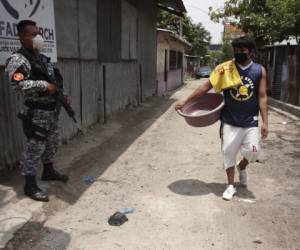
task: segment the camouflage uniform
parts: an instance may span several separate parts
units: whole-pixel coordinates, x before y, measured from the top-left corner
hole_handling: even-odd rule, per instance
[[[58,127],[57,125],[59,112],[56,109],[50,110],[39,109],[34,107],[28,107],[24,105],[24,109],[22,112],[26,114],[30,114],[32,123],[48,132],[46,133],[41,133],[37,131],[34,132],[36,136],[28,139],[22,157],[20,164],[22,175],[36,175],[38,162],[41,158],[42,163],[45,164],[52,163],[57,150],[58,140]],[[12,87],[19,93],[23,95],[24,103],[31,102],[36,102],[48,105],[56,106],[56,101],[54,96],[47,93],[48,82],[43,80],[31,80],[31,66],[26,57],[19,53],[14,53],[8,60],[6,66],[5,71]],[[54,72],[54,64],[49,62],[46,65],[49,76],[53,76]],[[41,54],[37,56],[40,61],[47,58]]]

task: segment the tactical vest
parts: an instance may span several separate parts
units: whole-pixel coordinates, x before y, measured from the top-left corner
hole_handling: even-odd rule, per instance
[[[53,75],[49,74],[47,65],[50,61],[50,58],[45,56],[46,55],[41,55],[40,58],[37,57],[25,48],[21,48],[16,52],[22,55],[27,59],[31,66],[31,70],[30,75],[28,79],[36,81],[37,80],[42,80],[56,85],[57,87],[62,88],[63,86],[63,79],[58,69],[54,67],[53,70],[54,70]],[[47,92],[42,92],[38,94],[40,98],[41,97],[49,96],[52,100],[49,102],[45,103],[41,102],[37,102],[27,101],[24,104],[32,109],[37,108],[48,110],[51,110],[55,108],[55,102],[56,104],[55,98],[51,98],[49,93],[46,91]]]

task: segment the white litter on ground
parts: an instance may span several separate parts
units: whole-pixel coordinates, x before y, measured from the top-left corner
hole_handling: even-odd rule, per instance
[[[256,203],[256,200],[248,199],[238,199],[238,201],[240,201],[248,203]]]

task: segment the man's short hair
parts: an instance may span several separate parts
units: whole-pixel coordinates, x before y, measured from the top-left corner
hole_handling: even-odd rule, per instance
[[[19,35],[24,33],[24,31],[26,27],[26,26],[30,25],[32,26],[36,26],[36,22],[35,22],[31,20],[24,20],[20,21],[17,25],[17,30]]]
[[[232,47],[235,48],[248,48],[250,52],[251,51],[254,50],[256,46],[255,43],[254,39],[248,36],[245,36],[237,38],[232,41]]]

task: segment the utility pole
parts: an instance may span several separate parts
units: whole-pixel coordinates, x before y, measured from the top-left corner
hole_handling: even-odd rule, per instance
[[[180,37],[183,37],[183,26],[182,19],[180,16],[179,23],[179,33]]]

